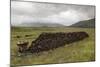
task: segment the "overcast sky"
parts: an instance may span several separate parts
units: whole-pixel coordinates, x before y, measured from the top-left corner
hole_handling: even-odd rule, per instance
[[[29,2],[16,1],[11,1],[11,24],[14,25],[18,25],[22,23],[34,23],[38,22],[49,23],[47,22],[52,23],[57,23],[62,24],[67,26],[75,23],[79,21],[86,20],[93,18],[94,18],[95,14],[95,7],[93,6],[82,5],[84,6],[80,5],[74,5],[64,4],[46,3]]]

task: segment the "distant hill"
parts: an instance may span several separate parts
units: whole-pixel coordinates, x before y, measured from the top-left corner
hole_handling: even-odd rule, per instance
[[[22,27],[60,27],[64,26],[64,25],[56,23],[44,23],[40,22],[42,23],[38,22],[34,22],[36,23],[23,23],[17,26]]]
[[[93,19],[81,21],[71,25],[70,27],[76,27],[89,28],[95,28],[95,18]]]

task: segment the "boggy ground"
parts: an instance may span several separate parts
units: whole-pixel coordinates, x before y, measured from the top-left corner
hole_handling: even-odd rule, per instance
[[[94,28],[78,28],[62,27],[58,27],[60,28],[55,27],[51,28],[49,27],[33,28],[29,27],[31,28],[19,27],[12,27],[11,30],[12,28],[11,35],[11,65],[31,65],[35,64],[33,65],[40,64],[45,64],[60,63],[78,62],[90,61],[94,61],[95,59],[95,33]],[[37,38],[42,32],[77,32],[80,31],[84,31],[88,33],[89,35],[89,37],[83,40],[76,42],[72,43],[69,45],[66,44],[64,47],[60,47],[52,51],[52,50],[42,52],[37,55],[38,54],[31,54],[22,56],[18,56],[17,47],[16,43],[21,40],[26,40],[30,42],[29,44],[31,44],[31,42]],[[29,36],[25,37],[27,36],[25,35],[31,35]],[[16,36],[20,36],[21,37],[16,37]]]

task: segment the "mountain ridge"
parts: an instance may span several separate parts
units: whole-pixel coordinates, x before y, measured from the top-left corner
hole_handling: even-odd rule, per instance
[[[64,26],[64,25],[57,23],[45,23],[39,22],[31,23],[33,22],[29,23],[22,23],[17,26],[20,27],[60,27]]]
[[[95,18],[92,19],[80,21],[74,24],[70,25],[70,27],[76,27],[89,28],[95,28]]]

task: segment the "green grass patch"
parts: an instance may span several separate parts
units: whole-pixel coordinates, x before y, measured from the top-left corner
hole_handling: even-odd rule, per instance
[[[58,63],[62,63],[77,62],[92,61],[96,60],[95,59],[95,32],[94,30],[96,29],[92,28],[79,28],[63,27],[56,28],[56,27],[51,28],[49,27],[45,28],[47,27],[35,28],[31,28],[31,27],[29,28],[25,27],[27,28],[21,27],[23,28],[19,27],[12,27],[11,36],[11,65],[26,65],[41,64],[45,64]],[[16,56],[18,55],[16,43],[21,40],[26,40],[30,42],[31,45],[31,41],[36,39],[39,35],[40,34],[43,32],[77,32],[79,31],[84,31],[88,33],[89,34],[89,38],[87,38],[83,40],[69,44],[66,44],[66,46],[58,48],[52,51],[52,50],[39,53],[39,57],[37,54],[33,54],[24,56]],[[24,36],[28,34],[29,34],[33,35],[30,37],[26,37]],[[16,36],[21,36],[21,38],[16,38]]]

